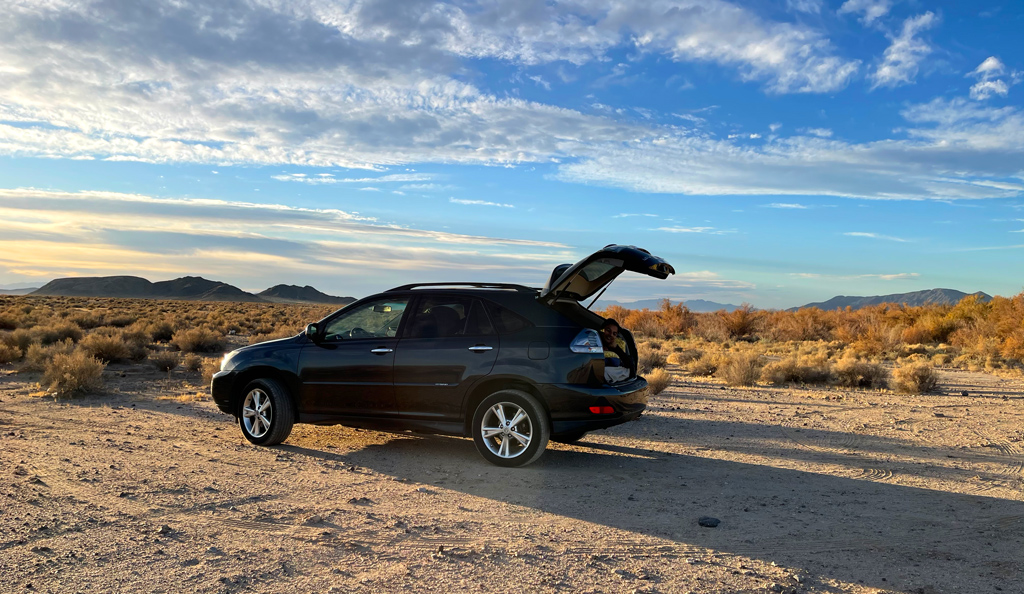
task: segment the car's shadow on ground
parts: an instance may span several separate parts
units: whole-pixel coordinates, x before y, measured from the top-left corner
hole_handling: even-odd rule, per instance
[[[665,542],[676,547],[677,557],[700,547],[806,569],[830,579],[888,589],[936,588],[941,593],[953,577],[969,571],[981,591],[1012,591],[1022,569],[1022,543],[1024,539],[1024,502],[926,489],[850,477],[671,453],[657,441],[644,442],[644,448],[585,441],[573,447],[554,444],[536,464],[520,469],[498,468],[482,460],[470,439],[400,434],[385,443],[342,454],[304,445],[300,439],[280,447],[300,455],[342,461],[400,479],[450,489],[487,500],[500,501],[613,528],[604,547],[606,553]],[[702,421],[674,421],[680,434],[729,432],[737,429],[714,424],[694,430]],[[815,453],[792,442],[778,453],[798,459]],[[715,529],[699,527],[697,520],[704,515],[720,518],[721,524]],[[965,478],[953,468],[950,479]],[[601,543],[591,543],[591,550],[601,549]],[[984,550],[982,558],[971,555]]]

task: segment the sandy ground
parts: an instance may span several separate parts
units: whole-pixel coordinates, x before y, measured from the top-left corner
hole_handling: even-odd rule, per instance
[[[28,592],[680,592],[712,593],[775,592],[1024,592],[1024,383],[983,374],[944,372],[941,393],[912,397],[883,392],[761,388],[738,389],[682,378],[660,395],[638,421],[589,435],[579,445],[552,444],[538,463],[524,469],[502,469],[484,462],[469,439],[382,433],[337,427],[298,426],[284,446],[252,447],[208,399],[189,403],[188,394],[204,393],[197,376],[177,370],[170,375],[113,365],[106,371],[108,394],[59,403],[41,396],[32,376],[0,374],[0,591]],[[721,520],[715,529],[697,525],[703,515]]]

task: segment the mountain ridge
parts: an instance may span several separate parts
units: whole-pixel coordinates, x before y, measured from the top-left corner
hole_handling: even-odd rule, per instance
[[[810,303],[802,306],[790,308],[786,311],[794,311],[805,308],[818,308],[824,310],[844,309],[850,307],[857,309],[869,306],[883,304],[904,304],[908,306],[937,305],[954,305],[966,297],[976,295],[984,302],[990,301],[992,297],[984,292],[966,293],[954,289],[936,288],[918,291],[878,296],[836,296],[826,301]]]
[[[109,276],[105,277],[70,277],[55,279],[32,291],[28,295],[41,296],[104,297],[212,301],[224,301],[278,303],[348,304],[356,300],[351,297],[338,297],[327,295],[310,286],[300,287],[293,285],[277,285],[257,294],[250,293],[227,283],[209,280],[198,276],[187,276],[165,281],[152,282],[142,277],[130,276]]]

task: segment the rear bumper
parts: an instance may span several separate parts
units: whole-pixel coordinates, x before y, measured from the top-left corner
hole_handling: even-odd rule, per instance
[[[607,428],[638,418],[646,408],[648,393],[646,380],[639,376],[633,380],[612,386],[591,387],[574,384],[547,384],[538,386],[550,410],[553,435],[568,434]],[[614,412],[610,414],[595,414],[589,410],[591,406],[604,407],[611,406]]]
[[[211,383],[211,392],[213,400],[219,409],[223,412],[229,414],[235,414],[233,398],[236,374],[233,370],[228,371],[220,371],[214,374]]]

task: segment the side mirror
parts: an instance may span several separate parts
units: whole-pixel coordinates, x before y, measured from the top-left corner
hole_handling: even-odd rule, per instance
[[[316,323],[309,323],[305,328],[304,334],[309,338],[315,342],[318,340],[319,329]]]

